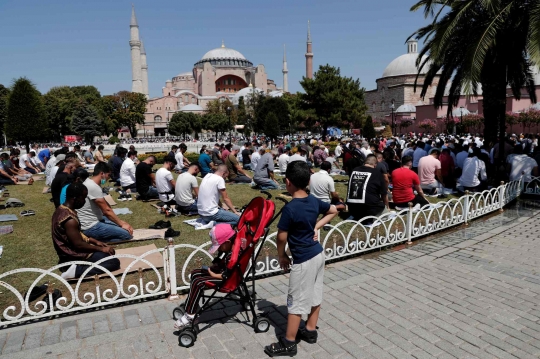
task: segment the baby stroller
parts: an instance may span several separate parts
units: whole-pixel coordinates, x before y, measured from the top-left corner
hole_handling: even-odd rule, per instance
[[[256,300],[255,283],[255,260],[262,248],[269,231],[269,227],[274,220],[280,216],[281,212],[274,216],[275,206],[271,200],[272,196],[269,192],[260,191],[267,195],[267,199],[256,197],[245,208],[239,220],[231,251],[231,257],[223,274],[223,280],[219,284],[208,282],[206,284],[207,288],[213,291],[211,295],[202,295],[202,304],[196,312],[191,324],[181,329],[179,336],[179,345],[185,347],[191,347],[196,340],[199,330],[197,319],[202,313],[224,300],[229,300],[241,304],[246,311],[251,311],[253,318],[253,329],[258,333],[269,331],[270,323],[264,314],[258,315],[255,311]],[[184,303],[173,310],[173,316],[175,320],[181,317],[185,312]],[[251,292],[249,293],[247,275],[251,272]],[[217,292],[226,294],[221,297],[216,297]],[[284,198],[277,199],[287,202]],[[261,243],[258,250],[255,248]]]

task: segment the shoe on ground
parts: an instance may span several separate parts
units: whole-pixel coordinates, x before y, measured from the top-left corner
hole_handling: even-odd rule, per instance
[[[299,343],[300,341],[304,341],[308,343],[313,344],[317,342],[318,334],[317,330],[312,331],[308,330],[304,327],[303,328],[299,328],[299,329],[296,336],[296,342]]]
[[[277,343],[274,343],[265,347],[264,351],[267,355],[271,357],[286,356],[292,357],[297,355],[297,346],[296,342],[291,342],[287,341],[284,337],[280,337]]]
[[[192,323],[194,316],[195,315],[190,315],[186,313],[184,315],[175,322],[174,327],[176,330],[180,330],[187,326],[188,326]]]
[[[126,195],[120,195],[118,199],[118,201],[126,201],[127,200],[125,196]]]
[[[169,221],[158,220],[154,225],[149,226],[149,229],[161,229],[170,228],[171,226],[171,222]]]
[[[176,237],[180,235],[180,231],[175,231],[174,229],[170,228],[165,232],[165,237]]]

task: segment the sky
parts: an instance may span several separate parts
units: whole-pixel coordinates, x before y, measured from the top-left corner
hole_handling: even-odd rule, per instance
[[[307,21],[311,20],[314,72],[321,65],[329,64],[340,68],[342,75],[360,79],[362,86],[369,90],[374,88],[384,69],[393,59],[406,52],[405,39],[426,22],[421,12],[412,13],[409,9],[417,0],[335,0],[331,1],[307,0],[240,1],[236,0],[182,2],[133,0],[142,37],[147,53],[150,97],[159,97],[166,80],[180,73],[192,70],[193,66],[207,51],[221,46],[222,39],[226,46],[240,52],[255,65],[264,64],[268,75],[280,88],[283,83],[282,69],[283,45],[286,44],[289,75],[289,92],[302,91],[299,82],[305,74],[305,60],[307,29]],[[43,94],[55,86],[95,85],[103,96],[131,88],[131,59],[129,43],[130,31],[131,1],[117,0],[70,1],[0,0],[0,84],[11,85],[13,79],[24,76],[33,81]]]

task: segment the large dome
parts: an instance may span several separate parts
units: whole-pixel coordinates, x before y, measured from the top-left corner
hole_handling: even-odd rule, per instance
[[[402,55],[392,61],[385,69],[383,73],[383,77],[387,77],[407,75],[415,75],[418,73],[418,69],[416,66],[416,62],[418,57],[418,53],[408,53],[403,55]],[[421,74],[426,74],[429,67],[427,63],[422,69]],[[426,56],[422,59],[425,60]]]
[[[213,49],[204,54],[204,56],[194,65],[197,67],[202,67],[205,63],[209,62],[212,66],[217,67],[250,67],[254,65],[244,57],[239,51],[226,47],[223,43],[222,46],[218,48]]]
[[[239,59],[246,60],[246,59],[243,54],[242,54],[236,50],[229,48],[223,47],[219,47],[221,48],[216,48],[209,51],[201,58],[201,60],[220,59]]]

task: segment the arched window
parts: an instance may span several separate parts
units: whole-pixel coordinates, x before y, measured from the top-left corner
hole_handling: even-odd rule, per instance
[[[160,122],[162,121],[162,117],[159,115],[158,115],[154,117],[154,121],[156,122]]]

